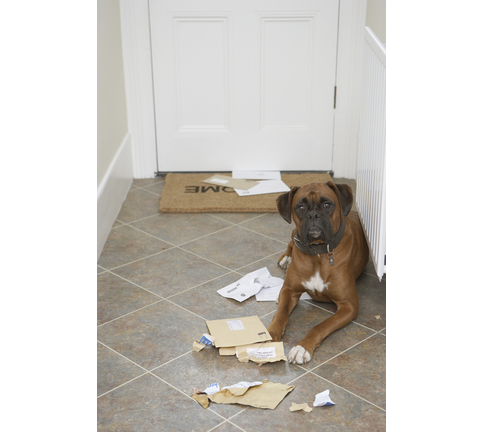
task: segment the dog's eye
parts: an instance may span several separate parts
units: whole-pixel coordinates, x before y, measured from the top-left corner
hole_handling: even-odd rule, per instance
[[[299,205],[297,208],[297,210],[302,212],[303,211],[305,210],[305,206],[303,205]]]
[[[328,209],[327,210],[331,208],[332,204],[328,202],[325,202],[323,205],[324,209]]]

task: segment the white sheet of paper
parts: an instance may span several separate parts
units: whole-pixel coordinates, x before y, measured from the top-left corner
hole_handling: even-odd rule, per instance
[[[257,294],[265,285],[261,281],[268,279],[271,276],[268,270],[265,266],[264,268],[257,270],[246,275],[237,281],[217,291],[221,295],[226,298],[234,299],[241,302]]]
[[[315,400],[313,404],[314,407],[320,406],[331,405],[336,405],[332,401],[329,396],[330,390],[326,390],[326,391],[320,393],[315,396]]]
[[[280,291],[283,286],[283,279],[279,278],[272,277],[269,279],[277,280],[277,284],[273,286],[264,288],[256,294],[256,301],[276,301],[279,295]],[[311,298],[308,293],[303,293],[300,298],[301,300],[306,299],[310,300]]]
[[[284,281],[281,278],[271,277],[272,281],[277,283],[271,286],[264,288],[258,293],[256,295],[256,301],[275,301],[278,297]]]
[[[240,179],[259,180],[281,180],[281,176],[280,171],[250,171],[238,170],[236,171],[232,171],[232,177]]]
[[[220,388],[218,383],[212,383],[214,384],[210,384],[203,392],[209,395],[216,393],[220,391]]]
[[[286,192],[290,191],[290,188],[281,180],[262,180],[255,186],[247,190],[245,190],[234,188],[235,192],[240,196],[251,196],[255,195],[275,193]]]

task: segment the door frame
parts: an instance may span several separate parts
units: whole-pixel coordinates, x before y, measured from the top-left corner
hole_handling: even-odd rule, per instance
[[[134,178],[152,178],[158,173],[154,95],[152,67],[149,10],[149,0],[120,0],[121,29],[128,121],[128,127],[132,137],[133,173]],[[335,177],[356,178],[356,167],[362,81],[362,56],[367,0],[339,0],[339,15],[336,82],[337,88],[337,100],[334,116],[333,152],[332,169]]]

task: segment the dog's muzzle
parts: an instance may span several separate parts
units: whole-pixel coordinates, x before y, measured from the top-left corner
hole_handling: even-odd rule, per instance
[[[322,234],[322,230],[319,228],[315,226],[313,226],[308,230],[308,234],[313,238],[318,238]]]

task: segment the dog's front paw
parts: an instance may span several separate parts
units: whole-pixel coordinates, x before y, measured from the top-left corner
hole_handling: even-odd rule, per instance
[[[286,270],[290,264],[292,260],[292,257],[290,256],[283,256],[283,257],[278,263],[278,264],[282,269]]]
[[[293,363],[294,364],[303,364],[309,362],[311,359],[311,355],[306,349],[299,345],[298,345],[291,349],[289,353],[288,358],[289,362]]]
[[[275,326],[269,325],[267,328],[272,338],[272,341],[275,342],[279,342],[281,339],[283,332],[278,329],[275,328]]]

